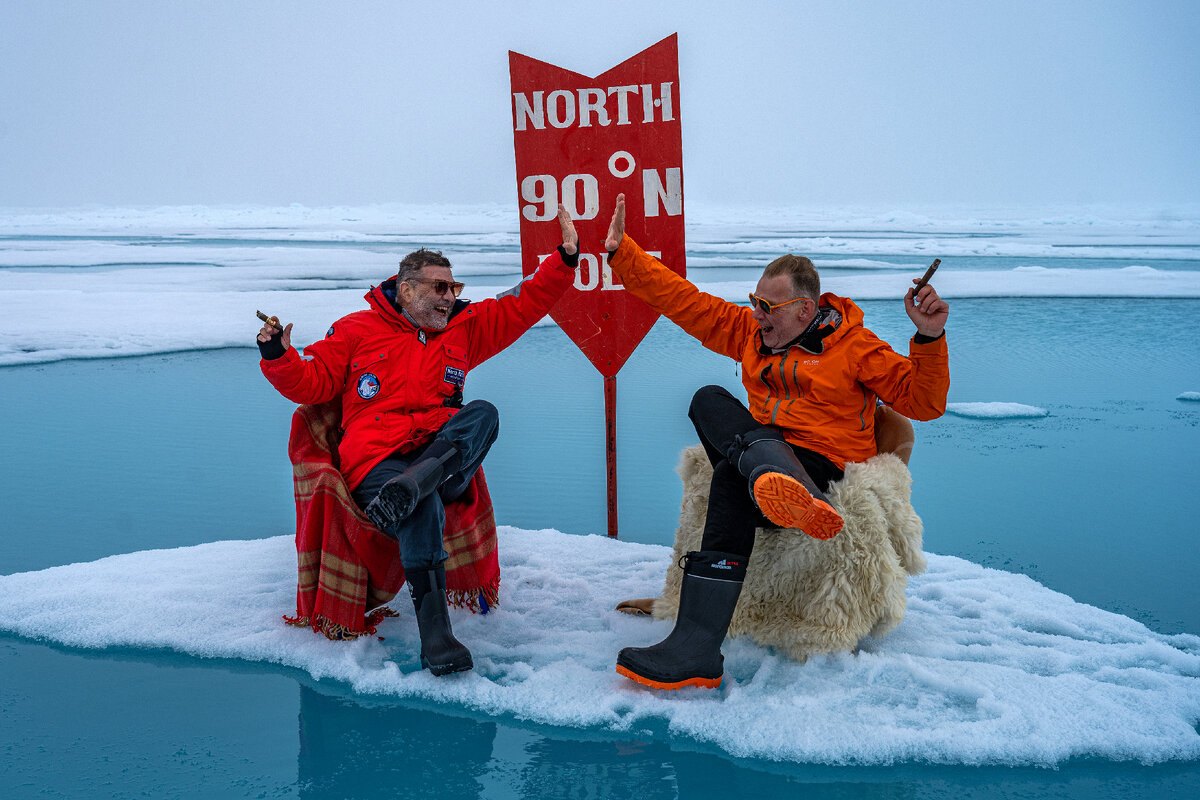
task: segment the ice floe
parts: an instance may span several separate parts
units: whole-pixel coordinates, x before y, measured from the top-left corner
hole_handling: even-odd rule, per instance
[[[455,632],[475,654],[475,671],[438,680],[418,668],[416,623],[405,595],[393,602],[401,616],[383,622],[376,637],[341,643],[281,623],[294,607],[295,556],[291,537],[219,542],[178,549],[139,552],[0,578],[0,630],[71,646],[167,649],[204,657],[273,662],[344,683],[360,694],[417,698],[540,723],[648,735],[665,724],[671,734],[712,744],[735,756],[798,762],[884,764],[907,760],[969,764],[1055,764],[1077,756],[1152,762],[1200,758],[1200,636],[1158,634],[1131,619],[1076,602],[1023,576],[982,567],[956,557],[928,555],[929,571],[910,581],[908,617],[889,637],[863,640],[858,653],[818,657],[800,665],[742,638],[725,642],[726,680],[721,690],[666,693],[640,688],[614,673],[614,658],[620,646],[652,644],[669,632],[669,624],[614,612],[618,600],[657,594],[671,549],[590,536],[501,528],[502,605],[487,617],[454,612]]]
[[[960,402],[956,403],[948,403],[946,409],[947,413],[962,417],[981,419],[1022,419],[1039,418],[1048,416],[1047,410],[1034,406],[1011,402]]]

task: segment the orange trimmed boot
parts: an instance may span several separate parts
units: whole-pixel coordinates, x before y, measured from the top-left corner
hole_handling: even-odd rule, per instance
[[[844,521],[811,479],[786,440],[774,429],[762,428],[737,439],[732,459],[739,472],[748,478],[751,495],[759,509],[767,519],[782,528],[796,528],[817,539],[823,540],[831,538],[841,531]]]
[[[720,649],[730,623],[743,584],[748,557],[714,551],[699,551],[686,554],[676,625],[671,633],[660,643],[644,648],[629,647],[620,650],[615,671],[636,682],[657,689],[678,689],[688,687],[716,688],[721,685],[723,674],[723,656]]]

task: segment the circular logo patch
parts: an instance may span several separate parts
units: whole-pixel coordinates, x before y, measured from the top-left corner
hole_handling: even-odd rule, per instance
[[[364,399],[371,399],[380,391],[380,380],[372,373],[366,373],[359,378],[357,385],[357,393]]]

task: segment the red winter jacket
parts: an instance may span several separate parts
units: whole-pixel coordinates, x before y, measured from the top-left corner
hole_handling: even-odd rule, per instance
[[[339,446],[340,467],[351,490],[357,487],[375,465],[397,451],[407,451],[424,444],[457,412],[467,371],[509,346],[547,313],[569,285],[574,274],[557,251],[544,260],[535,274],[502,297],[469,303],[458,301],[444,330],[417,328],[394,307],[395,277],[364,295],[371,308],[347,315],[333,324],[324,339],[306,347],[303,359],[293,347],[280,358],[260,362],[262,373],[283,396],[299,404],[317,404],[341,397],[344,435]]]

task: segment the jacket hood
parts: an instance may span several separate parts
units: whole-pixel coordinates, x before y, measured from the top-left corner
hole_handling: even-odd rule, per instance
[[[831,325],[834,329],[822,338],[829,344],[833,344],[842,338],[853,328],[862,326],[864,322],[864,314],[861,308],[849,298],[842,297],[829,293],[824,293],[821,297],[820,307],[823,311],[826,307],[835,312],[838,319],[833,319],[834,315],[830,315],[830,319],[818,330]]]
[[[371,308],[390,322],[404,329],[415,331],[418,327],[403,314],[396,305],[397,289],[396,275],[383,281],[380,285],[372,287],[364,296]],[[454,324],[461,311],[469,305],[470,301],[456,299],[447,323],[447,328]],[[440,330],[428,329],[432,334],[440,333]]]

